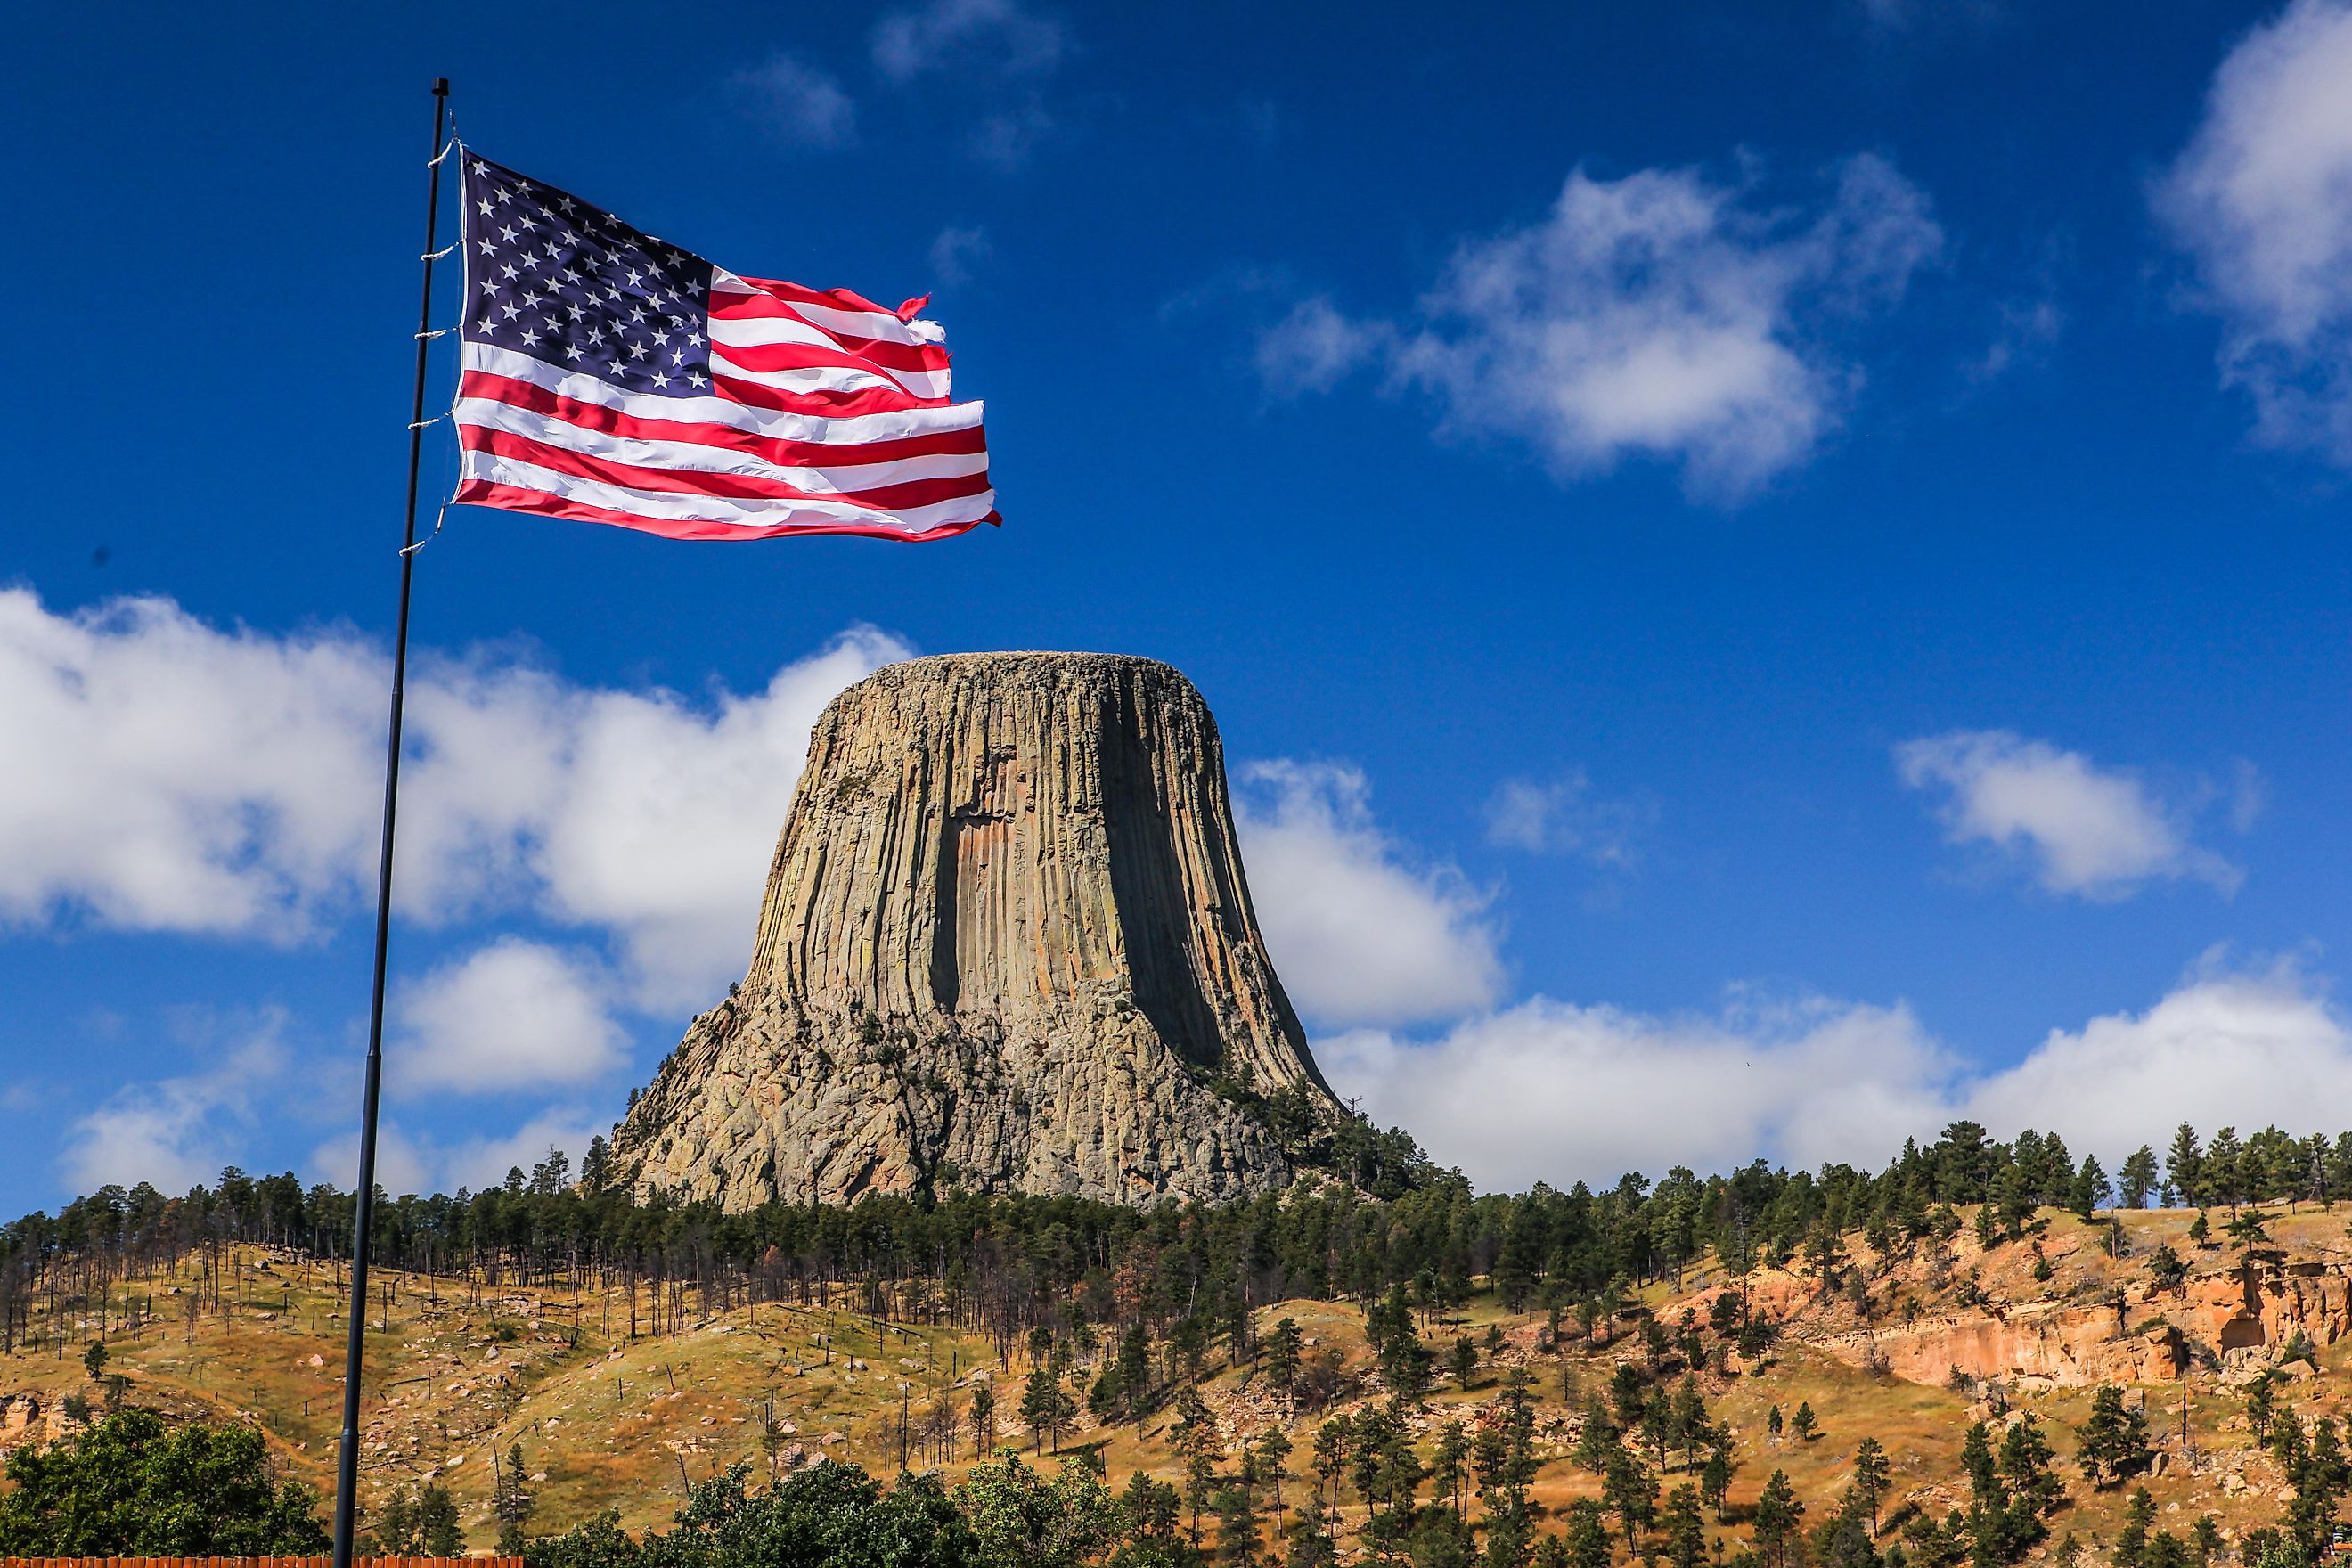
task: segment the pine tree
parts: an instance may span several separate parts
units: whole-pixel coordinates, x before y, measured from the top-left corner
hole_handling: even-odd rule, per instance
[[[1655,1516],[1659,1489],[1658,1482],[1646,1465],[1629,1450],[1620,1447],[1612,1455],[1603,1477],[1602,1502],[1618,1518],[1629,1549],[1635,1544],[1641,1532],[1648,1529]]]
[[[1698,1568],[1706,1556],[1706,1542],[1699,1496],[1696,1488],[1686,1483],[1675,1488],[1666,1500],[1660,1520],[1666,1558],[1674,1568]]]
[[[535,1510],[535,1501],[525,1483],[523,1460],[519,1443],[510,1445],[505,1466],[493,1485],[492,1513],[501,1523],[498,1544],[499,1556],[519,1556],[523,1553],[525,1542],[523,1529]]]
[[[1786,1568],[1790,1545],[1795,1542],[1804,1510],[1784,1472],[1775,1469],[1759,1498],[1755,1517],[1754,1536],[1756,1546],[1776,1568]]]
[[[2093,1487],[2103,1489],[2119,1485],[2126,1479],[2148,1468],[2154,1458],[2147,1441],[2147,1422],[2143,1409],[2126,1409],[2121,1389],[2106,1384],[2095,1392],[2090,1416],[2080,1429],[2080,1462]]]
[[[1801,1444],[1810,1444],[1819,1433],[1819,1423],[1808,1401],[1801,1401],[1790,1420],[1790,1428]]]
[[[2207,1196],[2205,1164],[2198,1135],[2190,1125],[2184,1121],[2178,1128],[2171,1142],[2168,1158],[2168,1184],[2183,1205],[2201,1206]]]
[[[1876,1536],[1879,1524],[1879,1508],[1891,1479],[1891,1463],[1883,1447],[1875,1437],[1864,1436],[1857,1446],[1853,1457],[1853,1486],[1868,1512],[1872,1536]]]
[[[1602,1504],[1587,1497],[1570,1502],[1566,1513],[1566,1527],[1563,1534],[1569,1568],[1611,1568],[1612,1551]]]
[[[2147,1197],[2158,1184],[2158,1169],[2156,1158],[2151,1148],[2144,1144],[2126,1158],[2120,1171],[2120,1194],[2123,1206],[2135,1209],[2146,1209]]]

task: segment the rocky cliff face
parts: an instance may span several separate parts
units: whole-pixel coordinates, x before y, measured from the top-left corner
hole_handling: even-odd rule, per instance
[[[924,658],[886,668],[845,691],[822,716],[772,866],[750,970],[734,995],[696,1022],[614,1137],[614,1172],[624,1181],[743,1209],[767,1200],[848,1202],[868,1192],[1018,1191],[1127,1202],[1235,1198],[1286,1186],[1301,1131],[1343,1114],[1320,1079],[1262,943],[1244,879],[1215,726],[1198,692],[1173,668],[1147,659],[1098,655],[998,654]]]

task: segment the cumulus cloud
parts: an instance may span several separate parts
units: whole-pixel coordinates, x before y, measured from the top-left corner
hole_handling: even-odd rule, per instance
[[[931,72],[945,70],[1016,77],[1034,77],[1049,73],[1059,64],[1068,42],[1059,23],[1039,16],[1012,0],[929,0],[929,4],[897,11],[880,20],[872,36],[872,57],[877,68],[890,80],[904,83]]]
[[[11,760],[0,772],[0,922],[28,925],[68,913],[115,928],[299,936],[322,904],[351,893],[364,872],[372,836],[365,802],[382,768],[364,738],[380,734],[385,681],[381,660],[345,634],[313,631],[278,636],[211,628],[162,598],[124,599],[73,617],[51,616],[28,591],[0,589],[0,752]]]
[[[402,987],[396,1007],[402,1032],[392,1085],[404,1094],[436,1089],[474,1092],[538,1089],[598,1079],[621,1065],[626,1036],[609,1012],[604,987],[594,967],[576,955],[509,935]]]
[[[1307,392],[1326,392],[1357,370],[1374,361],[1392,344],[1394,333],[1385,323],[1353,321],[1339,311],[1327,296],[1315,296],[1300,301],[1279,321],[1260,335],[1255,350],[1255,368],[1268,394],[1282,396]]]
[[[87,1193],[110,1183],[128,1186],[145,1181],[166,1194],[178,1194],[212,1178],[237,1158],[237,1151],[252,1132],[259,1106],[284,1080],[289,1058],[281,1037],[285,1015],[270,1009],[243,1021],[184,1020],[183,1031],[213,1062],[202,1072],[125,1086],[72,1125],[63,1150],[60,1172],[77,1192]]]
[[[1406,1125],[1437,1161],[1459,1167],[1486,1190],[1522,1190],[1535,1181],[1607,1180],[1633,1168],[1655,1176],[1675,1164],[1722,1172],[1769,1152],[1809,1165],[1828,1158],[1884,1158],[1902,1131],[1932,1124],[1951,1065],[1908,1010],[1818,1001],[1737,1008],[1720,1017],[1658,1017],[1539,998],[1463,1022],[1433,1043],[1416,1043],[1382,1031],[1356,1031],[1317,1040],[1314,1051],[1328,1079],[1381,1123]]]
[[[23,589],[0,595],[0,921],[21,926],[77,920],[119,929],[292,938],[358,906],[373,868],[386,672],[381,651],[345,629],[279,635],[214,628],[163,599],[123,601],[73,616],[52,615]],[[633,1002],[658,1009],[705,1005],[747,959],[763,866],[786,811],[815,714],[843,686],[909,650],[883,633],[859,627],[777,674],[751,695],[590,689],[513,658],[417,657],[412,670],[396,899],[404,914],[430,921],[520,910],[610,937]]]
[[[1294,1003],[1307,1018],[1328,1025],[1394,1024],[1454,1016],[1491,1004],[1504,984],[1496,928],[1486,915],[1487,899],[1451,868],[1416,866],[1372,819],[1368,782],[1360,771],[1341,765],[1276,760],[1245,765],[1237,811],[1252,889],[1272,956]]]
[[[728,79],[728,89],[739,111],[780,142],[793,147],[825,149],[847,146],[856,140],[856,105],[850,94],[831,74],[793,54],[778,51],[761,63],[738,70]]]
[[[1897,771],[1907,786],[1941,793],[1937,812],[1951,843],[1988,845],[2027,864],[2039,885],[2050,892],[2107,900],[2127,896],[2150,880],[2189,879],[2204,881],[2230,895],[2243,879],[2237,867],[2191,841],[2188,810],[2164,800],[2133,772],[2101,768],[2084,755],[2003,731],[1958,731],[1907,742],[1895,750]]]
[[[1644,170],[1614,181],[1573,172],[1544,222],[1462,244],[1412,325],[1348,320],[1324,300],[1303,303],[1261,341],[1258,365],[1276,391],[1329,385],[1359,363],[1380,363],[1392,390],[1420,388],[1439,399],[1447,433],[1510,438],[1532,447],[1563,479],[1602,471],[1631,457],[1673,465],[1692,494],[1735,502],[1807,458],[1836,424],[1861,374],[1833,346],[1853,326],[1892,309],[1944,246],[1927,195],[1884,159],[1863,153],[1828,170],[1825,193],[1805,213],[1763,204],[1751,184],[1720,185],[1695,170]]]
[[[1057,126],[1040,89],[1067,54],[1071,40],[1061,24],[1013,0],[931,0],[886,15],[873,30],[870,53],[880,76],[904,88],[936,73],[975,93],[986,106],[971,110],[965,150],[974,160],[1005,174],[1020,169]]]
[[[973,267],[988,258],[993,248],[983,228],[950,226],[940,231],[929,247],[929,258],[932,274],[940,285],[953,287],[970,281]]]
[[[2147,1011],[2101,1016],[2076,1030],[2054,1030],[2012,1067],[1976,1072],[1928,1034],[1908,1008],[1815,999],[1772,1006],[1743,1000],[1717,1016],[1657,1016],[1539,999],[1465,1021],[1432,1042],[1364,1030],[1318,1039],[1315,1052],[1328,1077],[1378,1121],[1408,1126],[1433,1156],[1490,1190],[1522,1189],[1533,1182],[1607,1181],[1635,1168],[1654,1178],[1675,1164],[1723,1172],[1759,1156],[1810,1167],[1836,1159],[1877,1169],[1911,1136],[1925,1139],[1963,1116],[2008,1139],[2027,1127],[2061,1133],[2076,1152],[2097,1152],[2111,1169],[2141,1142],[2159,1143],[2178,1121],[2248,1130],[2274,1122],[2304,1131],[2352,1125],[2352,1031],[2315,984],[2291,965],[2236,973],[2208,965],[2193,973]]]
[[[2246,391],[2254,405],[2257,437],[2271,445],[2311,448],[2341,464],[2352,464],[2352,5],[2343,0],[2294,0],[2274,20],[2252,31],[2224,58],[2210,86],[2202,120],[2189,144],[2153,193],[2158,211],[2197,268],[2203,304],[2222,321],[2221,369],[2225,384]]]
[[[1586,860],[1597,866],[1623,869],[1633,865],[1639,836],[1654,818],[1654,809],[1643,803],[1599,797],[1581,770],[1572,770],[1548,784],[1517,777],[1503,782],[1489,801],[1486,812],[1488,841],[1531,853],[1561,855]]]
[[[478,1191],[503,1182],[509,1170],[520,1168],[528,1173],[555,1149],[564,1152],[575,1177],[591,1139],[608,1131],[577,1108],[561,1107],[536,1113],[510,1132],[443,1142],[425,1134],[413,1134],[397,1121],[387,1121],[380,1127],[377,1149],[377,1184],[392,1194],[455,1193],[462,1188]],[[327,1141],[312,1151],[305,1173],[311,1181],[330,1182],[347,1191],[355,1185],[358,1156],[356,1132]]]

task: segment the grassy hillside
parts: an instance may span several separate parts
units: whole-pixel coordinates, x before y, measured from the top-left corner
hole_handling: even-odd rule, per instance
[[[471,1545],[488,1548],[493,1468],[518,1444],[537,1504],[532,1531],[558,1530],[608,1507],[634,1528],[665,1521],[689,1485],[740,1461],[762,1470],[827,1454],[878,1471],[898,1468],[902,1422],[913,1446],[906,1463],[959,1472],[974,1459],[973,1390],[993,1388],[997,1441],[1029,1445],[1017,1414],[1028,1359],[951,1326],[877,1321],[843,1301],[742,1305],[652,1335],[650,1302],[617,1286],[529,1288],[393,1273],[373,1303],[362,1461],[366,1503],[437,1479],[460,1501]],[[1901,1260],[1882,1259],[1851,1236],[1838,1288],[1824,1290],[1819,1271],[1760,1270],[1744,1282],[1749,1300],[1780,1331],[1770,1350],[1702,1371],[1695,1381],[1738,1461],[1727,1516],[1738,1521],[1780,1469],[1814,1516],[1835,1508],[1861,1439],[1874,1436],[1894,1460],[1889,1515],[1965,1503],[1960,1447],[1971,1419],[2030,1411],[2060,1454],[2071,1498],[2052,1521],[2053,1542],[2111,1542],[2121,1526],[2125,1490],[2093,1492],[2072,1460],[2094,1390],[2030,1377],[1908,1380],[1879,1368],[1871,1346],[2010,1332],[2050,1311],[2104,1311],[2122,1297],[2125,1338],[2182,1330],[2197,1344],[2199,1303],[2233,1289],[2234,1252],[2187,1242],[2188,1212],[2123,1213],[2124,1257],[2108,1256],[2105,1226],[2044,1210],[2027,1238],[1980,1250],[1969,1229]],[[216,1309],[191,1264],[104,1291],[106,1365],[94,1382],[79,1357],[100,1334],[98,1300],[38,1304],[33,1328],[51,1342],[0,1359],[7,1444],[68,1432],[68,1395],[104,1406],[107,1373],[128,1379],[118,1396],[174,1414],[259,1423],[291,1472],[329,1487],[343,1354],[339,1270],[290,1254],[246,1249],[229,1257]],[[1536,1398],[1537,1504],[1549,1515],[1601,1485],[1571,1458],[1586,1395],[1605,1395],[1617,1363],[1646,1364],[1644,1318],[1675,1334],[1686,1310],[1700,1325],[1726,1279],[1706,1265],[1654,1286],[1588,1336],[1570,1315],[1552,1340],[1546,1310],[1506,1311],[1484,1281],[1462,1306],[1417,1315],[1421,1338],[1439,1352],[1439,1377],[1412,1428],[1425,1445],[1447,1418],[1479,1421],[1511,1368],[1526,1369]],[[2209,1512],[2231,1532],[2276,1521],[2284,1479],[2248,1430],[2240,1383],[2285,1347],[2274,1344],[2200,1360],[2188,1378],[2188,1444],[2181,1445],[2182,1383],[2143,1391],[2161,1468],[2146,1481],[2169,1530]],[[1209,1352],[1200,1388],[1230,1449],[1278,1425],[1290,1434],[1297,1478],[1319,1421],[1382,1399],[1361,1312],[1350,1304],[1294,1300],[1255,1309],[1258,1333],[1295,1319],[1312,1352],[1337,1351],[1338,1394],[1319,1410],[1276,1394],[1259,1362]],[[1136,1423],[1102,1426],[1082,1413],[1064,1443],[1097,1447],[1116,1485],[1138,1468],[1179,1481],[1184,1470],[1165,1403]],[[2326,1317],[2310,1357],[2279,1380],[2278,1405],[2310,1419],[2345,1415],[2352,1354]],[[2272,1220],[2269,1255],[2314,1279],[2352,1259],[2343,1212],[2309,1211]],[[1804,1405],[1819,1418],[1813,1438],[1768,1431],[1769,1413]],[[1444,1370],[1458,1335],[1485,1346],[1465,1388]],[[2167,1290],[2150,1266],[2166,1244],[2191,1265],[2189,1281]],[[1361,1521],[1360,1500],[1344,1493],[1342,1524]],[[1710,1533],[1745,1538],[1709,1515]]]

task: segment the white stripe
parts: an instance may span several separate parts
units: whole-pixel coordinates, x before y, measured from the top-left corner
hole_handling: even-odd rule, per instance
[[[976,426],[982,422],[983,405],[981,402],[917,407],[856,416],[829,416],[761,409],[714,395],[676,396],[630,394],[588,374],[566,371],[523,354],[469,342],[464,345],[463,368],[523,381],[579,402],[591,404],[639,418],[719,424],[772,438],[852,447],[873,441],[918,437]]]
[[[729,294],[760,297],[792,311],[817,327],[850,336],[905,343],[943,343],[944,332],[938,323],[924,320],[903,321],[893,313],[824,306],[770,294],[725,269],[713,268],[713,308],[728,303],[717,295]]]
[[[863,464],[849,462],[819,468],[785,465],[730,448],[681,441],[638,439],[593,430],[493,399],[460,398],[455,405],[456,423],[505,432],[600,458],[634,467],[758,478],[790,484],[804,489],[841,493],[922,479],[952,478],[985,473],[989,460],[984,453],[947,453]],[[855,447],[842,456],[855,457]]]
[[[803,321],[778,318],[730,320],[713,317],[709,323],[709,338],[715,354],[730,349],[792,344],[818,348],[849,358],[856,358],[838,340]],[[947,397],[949,371],[903,370],[858,359],[856,367],[887,377],[917,396]],[[730,369],[741,363],[728,354]]]
[[[833,391],[854,392],[877,388],[912,396],[935,398],[948,396],[948,372],[898,372],[843,366],[820,366],[770,370],[752,370],[731,357],[714,341],[710,348],[713,366],[732,377],[803,395]]]
[[[461,451],[460,479],[483,480],[545,493],[619,512],[664,521],[714,522],[756,530],[791,524],[879,524],[916,533],[955,522],[977,522],[993,510],[993,491],[900,510],[882,510],[837,501],[756,500],[749,500],[634,489],[578,478],[520,460],[481,452]]]

